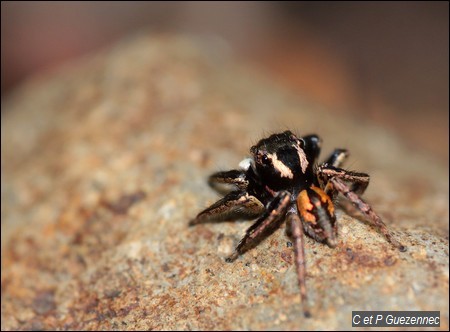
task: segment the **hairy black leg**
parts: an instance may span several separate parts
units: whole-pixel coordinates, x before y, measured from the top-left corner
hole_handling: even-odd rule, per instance
[[[344,149],[335,149],[331,155],[326,159],[324,163],[330,166],[335,167],[340,167],[347,158],[348,158],[349,154],[348,150]]]
[[[354,172],[331,166],[326,166],[320,165],[317,172],[321,185],[326,193],[330,195],[330,191],[331,187],[327,186],[329,179],[334,178],[338,178],[346,182],[352,183],[351,184],[350,190],[359,195],[363,194],[368,186],[370,181],[370,177],[367,173]]]
[[[298,215],[296,207],[295,206],[290,208],[287,214],[287,227],[292,238],[294,243],[295,262],[297,274],[298,283],[305,317],[309,317],[311,316],[309,308],[306,287],[306,266],[305,262],[304,241],[303,231],[302,227],[302,223]]]
[[[363,213],[368,217],[368,221],[373,225],[377,227],[390,243],[401,251],[406,251],[406,247],[393,238],[392,235],[380,217],[373,211],[371,207],[354,192],[351,189],[342,179],[338,178],[331,178],[329,183],[339,192],[341,193],[348,199]]]
[[[234,253],[225,260],[228,262],[233,262],[241,254],[258,244],[262,239],[262,235],[268,235],[267,232],[274,230],[280,221],[284,220],[286,210],[290,201],[290,193],[286,191],[280,191],[269,204],[265,213],[247,230],[245,235],[236,248]]]
[[[310,135],[304,136],[302,138],[305,143],[304,150],[308,158],[309,166],[311,168],[315,165],[321,149],[321,140],[318,136],[313,134],[314,135]]]
[[[237,191],[233,191],[209,207],[198,214],[196,218],[190,221],[188,225],[192,226],[204,222],[213,221],[234,220],[240,218],[244,218],[251,219],[257,217],[263,213],[265,209],[262,203],[255,197],[244,192]]]
[[[231,170],[229,171],[217,172],[211,175],[208,180],[209,185],[215,190],[220,193],[226,194],[232,190],[237,188],[242,191],[246,189],[248,185],[248,181],[245,175],[245,171],[241,170]]]

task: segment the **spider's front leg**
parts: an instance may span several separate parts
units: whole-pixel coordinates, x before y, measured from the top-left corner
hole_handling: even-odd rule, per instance
[[[226,171],[217,172],[211,175],[208,180],[209,186],[218,192],[224,194],[230,193],[230,188],[234,187],[236,189],[242,191],[246,190],[248,185],[248,181],[246,177],[245,171],[241,170],[232,170]]]
[[[322,187],[327,194],[334,198],[333,188],[330,186],[329,179],[334,178],[338,178],[344,181],[351,183],[349,190],[357,194],[358,195],[362,195],[368,187],[370,181],[370,177],[368,174],[364,173],[347,171],[347,170],[333,166],[330,166],[325,163],[318,167],[317,174]]]
[[[209,185],[218,192],[226,194],[226,196],[198,214],[197,217],[189,222],[190,226],[205,222],[212,221],[233,220],[241,218],[251,219],[257,217],[263,213],[265,209],[263,204],[255,197],[246,192],[248,182],[244,171],[240,170],[232,170],[230,171],[218,172],[211,175],[208,180]],[[231,191],[233,188],[238,190]]]
[[[231,256],[226,259],[227,262],[232,262],[237,259],[239,255],[256,246],[262,239],[262,235],[268,235],[268,232],[275,230],[279,223],[284,220],[285,214],[289,204],[291,195],[288,191],[281,191],[276,194],[273,200],[269,203],[265,212],[251,227],[247,229],[246,234],[240,242]]]
[[[406,251],[406,247],[393,238],[391,233],[380,217],[374,212],[370,205],[365,202],[358,194],[364,192],[368,185],[369,181],[369,175],[364,173],[359,173],[347,171],[343,169],[332,167],[319,167],[318,171],[320,172],[319,177],[326,178],[327,180],[324,192],[332,192],[331,197],[336,196],[336,193],[341,193],[366,216],[369,222],[380,230],[389,242],[403,252]]]
[[[331,154],[325,161],[323,164],[319,165],[317,172],[318,178],[322,188],[324,188],[327,194],[333,194],[333,192],[330,193],[329,188],[325,188],[329,178],[336,176],[341,178],[347,181],[352,183],[351,190],[360,195],[364,193],[370,181],[370,176],[365,173],[361,173],[351,172],[340,168],[345,161],[348,157],[349,153],[347,149],[339,149],[334,150]]]
[[[190,226],[210,221],[235,220],[241,218],[252,219],[262,214],[265,209],[263,204],[255,197],[243,191],[233,191],[209,207],[202,211],[193,219],[189,223]]]

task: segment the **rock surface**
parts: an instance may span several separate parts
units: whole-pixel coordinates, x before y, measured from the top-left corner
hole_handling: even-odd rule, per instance
[[[441,310],[441,330],[448,330],[448,262],[448,169],[430,156],[408,148],[391,133],[363,121],[330,114],[283,91],[268,80],[233,63],[223,45],[214,41],[203,42],[196,39],[141,35],[124,41],[99,54],[30,80],[2,104],[2,284],[1,329],[93,329],[158,330],[189,329],[217,330],[244,329],[350,329],[352,310]],[[283,227],[231,265],[224,262],[249,225],[248,221],[207,224],[189,228],[186,223],[202,208],[216,200],[217,196],[206,184],[206,175],[217,170],[234,168],[248,152],[248,148],[265,134],[290,128],[301,135],[313,132],[320,134],[324,141],[323,157],[337,146],[350,149],[349,168],[371,173],[371,183],[365,196],[408,250],[405,254],[392,249],[378,232],[367,224],[338,211],[339,245],[334,249],[306,239],[307,285],[314,317],[307,319],[303,317],[293,262],[293,251]]]

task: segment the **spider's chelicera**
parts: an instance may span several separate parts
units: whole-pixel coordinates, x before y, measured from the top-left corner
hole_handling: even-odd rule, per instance
[[[378,228],[390,243],[402,251],[406,250],[391,234],[381,219],[360,196],[366,189],[369,183],[369,174],[349,171],[340,167],[349,154],[346,149],[336,149],[322,164],[317,164],[321,142],[317,135],[310,135],[299,138],[290,131],[286,131],[261,140],[250,149],[252,157],[244,160],[240,163],[240,169],[214,173],[209,178],[209,185],[226,196],[198,214],[196,218],[190,221],[190,225],[211,221],[245,219],[256,219],[255,223],[249,228],[231,256],[227,258],[227,262],[232,262],[241,254],[254,247],[268,234],[273,231],[285,220],[287,221],[287,230],[293,241],[298,280],[305,316],[309,316],[305,279],[306,274],[303,233],[318,241],[333,247],[337,244],[337,228],[334,203],[339,193],[343,195],[367,217],[367,221]]]

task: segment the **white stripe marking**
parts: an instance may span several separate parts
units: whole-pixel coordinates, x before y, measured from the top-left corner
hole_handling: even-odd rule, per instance
[[[293,174],[291,170],[281,161],[277,158],[276,154],[268,154],[267,156],[271,159],[273,166],[280,172],[281,176],[282,177],[286,177],[292,179],[294,175]]]

